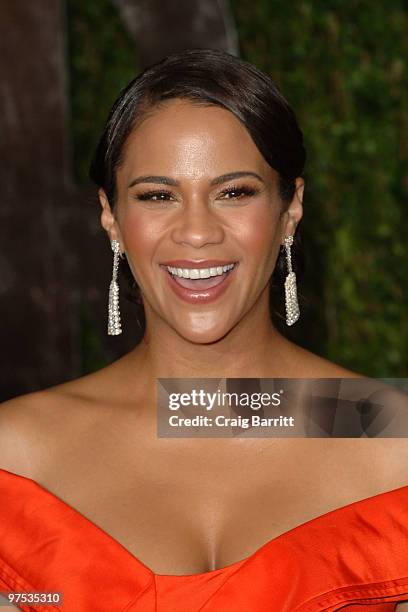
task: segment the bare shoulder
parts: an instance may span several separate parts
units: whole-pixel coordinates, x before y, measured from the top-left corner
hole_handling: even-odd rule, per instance
[[[342,383],[342,395],[346,399],[357,399],[362,402],[363,416],[369,425],[366,438],[347,438],[331,441],[339,447],[340,461],[343,449],[365,462],[368,468],[375,466],[385,490],[408,485],[408,397],[407,393],[382,381],[330,361],[296,345],[291,345],[288,351],[296,367],[293,377],[306,378],[338,378],[345,379]]]
[[[108,401],[107,387],[110,387],[112,365],[93,373],[41,390],[16,397],[0,404],[0,468],[32,478],[58,445],[75,438],[76,433],[90,427],[97,417],[99,411],[103,410],[103,403]]]
[[[359,396],[359,400],[366,400],[365,404],[366,411],[371,410],[373,415],[375,410],[381,411],[382,420],[394,420],[393,428],[388,430],[388,434],[395,439],[401,435],[404,439],[408,433],[408,394],[401,389],[378,378],[373,378],[368,375],[351,370],[321,357],[303,349],[300,349],[304,357],[303,376],[313,378],[326,378],[359,379],[344,383],[344,389],[350,389],[351,394],[355,389]]]
[[[365,377],[365,375],[349,369],[339,364],[329,360],[287,340],[286,343],[288,358],[290,363],[289,367],[293,377],[306,378],[358,378]]]
[[[31,456],[31,448],[35,446],[34,442],[37,432],[41,430],[47,422],[47,409],[49,409],[52,394],[48,390],[34,392],[19,396],[0,404],[0,467],[11,471],[26,474],[27,470],[27,462]]]

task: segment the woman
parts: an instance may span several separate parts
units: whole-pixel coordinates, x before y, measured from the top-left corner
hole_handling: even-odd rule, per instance
[[[297,271],[298,227],[302,217],[304,151],[301,133],[292,110],[270,79],[253,66],[222,51],[192,50],[169,56],[137,77],[121,94],[111,112],[90,171],[99,188],[101,219],[114,251],[114,269],[109,298],[109,334],[122,332],[116,281],[117,265],[129,265],[144,326],[143,339],[131,352],[100,371],[48,389],[11,400],[1,406],[1,485],[4,499],[0,545],[2,590],[62,591],[65,610],[192,611],[336,610],[340,609],[402,610],[408,597],[407,516],[406,449],[399,439],[206,437],[158,438],[156,434],[156,379],[289,378],[359,378],[357,374],[298,347],[278,332],[270,317],[269,296],[271,289],[283,291],[288,277],[286,322],[291,325],[299,318],[295,276],[290,275],[290,256]]]

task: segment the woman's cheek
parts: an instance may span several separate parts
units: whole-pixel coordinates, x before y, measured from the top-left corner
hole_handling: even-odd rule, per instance
[[[150,260],[154,253],[154,248],[157,242],[157,237],[158,231],[154,220],[144,218],[144,216],[129,213],[123,218],[122,223],[121,231],[125,245],[128,257],[134,260],[142,256],[144,260]]]
[[[252,214],[247,217],[244,224],[242,224],[240,233],[241,237],[240,240],[246,251],[254,260],[259,259],[267,258],[269,253],[275,249],[273,249],[278,227],[278,215],[271,208],[269,204],[260,210],[259,208]]]

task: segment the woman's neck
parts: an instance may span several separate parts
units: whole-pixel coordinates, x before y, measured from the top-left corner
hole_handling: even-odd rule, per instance
[[[144,380],[151,380],[157,378],[235,378],[286,377],[291,364],[294,345],[283,337],[273,326],[269,319],[253,326],[239,324],[220,340],[206,344],[192,343],[164,325],[155,326],[154,333],[147,333],[142,341],[132,353],[138,373],[142,375]]]

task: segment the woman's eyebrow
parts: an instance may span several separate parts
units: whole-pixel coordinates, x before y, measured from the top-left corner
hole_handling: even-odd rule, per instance
[[[132,180],[130,184],[128,185],[128,189],[139,183],[150,183],[165,184],[175,186],[179,185],[179,182],[169,177],[163,176],[141,176]]]
[[[264,182],[261,176],[254,172],[250,171],[238,171],[236,172],[228,173],[215,178],[210,182],[210,185],[217,185],[224,182],[245,176],[251,176],[257,178],[259,181]]]
[[[141,176],[134,179],[131,182],[128,186],[128,190],[135,185],[141,183],[149,183],[164,184],[174,186],[178,186],[181,184],[177,180],[164,176],[151,176],[145,175],[147,176]],[[264,179],[256,173],[251,171],[238,171],[221,175],[211,180],[210,183],[211,186],[220,184],[224,182],[245,176],[251,176],[256,178],[260,181],[264,183]]]

